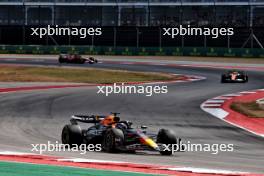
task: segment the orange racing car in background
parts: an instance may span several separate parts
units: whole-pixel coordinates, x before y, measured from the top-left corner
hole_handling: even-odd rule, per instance
[[[248,76],[244,71],[236,70],[231,70],[229,71],[221,76],[221,83],[228,83],[228,82],[232,83],[236,82],[240,83],[244,83],[248,82]]]

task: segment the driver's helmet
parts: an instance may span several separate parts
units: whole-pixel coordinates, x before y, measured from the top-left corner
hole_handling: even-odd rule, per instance
[[[106,117],[102,120],[100,122],[101,125],[108,126],[114,123],[115,121],[114,120],[114,116],[112,115],[110,115]]]
[[[123,131],[127,129],[127,126],[126,125],[122,123],[118,123],[116,126],[116,128],[123,130]]]

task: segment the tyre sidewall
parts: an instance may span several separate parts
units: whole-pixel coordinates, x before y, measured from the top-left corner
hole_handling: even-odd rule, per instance
[[[65,125],[62,131],[62,135],[61,136],[63,145],[64,144],[68,144],[72,147],[74,145],[80,146],[83,142],[82,131],[81,127],[78,125]]]
[[[104,134],[102,145],[103,150],[110,153],[117,152],[118,152],[118,148],[122,147],[124,140],[124,135],[121,129],[110,128],[106,130]]]
[[[166,144],[177,144],[177,140],[176,136],[173,131],[165,129],[160,129],[162,130],[159,130],[157,137],[157,143]],[[172,155],[173,153],[172,148],[171,151],[160,151],[160,154],[163,155]]]

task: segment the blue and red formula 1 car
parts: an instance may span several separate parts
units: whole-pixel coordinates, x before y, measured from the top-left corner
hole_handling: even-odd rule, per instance
[[[61,137],[63,144],[73,145],[90,144],[101,144],[102,150],[109,152],[135,152],[141,150],[157,151],[163,155],[172,155],[174,151],[170,150],[164,150],[164,144],[166,145],[175,144],[179,141],[171,130],[160,129],[157,135],[146,132],[147,126],[141,126],[141,128],[132,128],[132,122],[128,121],[121,121],[119,117],[117,117],[117,113],[112,113],[108,116],[86,115],[75,115],[71,117],[70,124],[64,126]],[[82,129],[78,122],[89,123],[94,124],[86,129]]]

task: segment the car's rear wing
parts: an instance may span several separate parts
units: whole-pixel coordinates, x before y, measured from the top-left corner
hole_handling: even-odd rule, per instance
[[[71,123],[73,124],[77,124],[77,122],[90,123],[98,123],[105,118],[105,116],[93,115],[73,115],[70,120]]]

